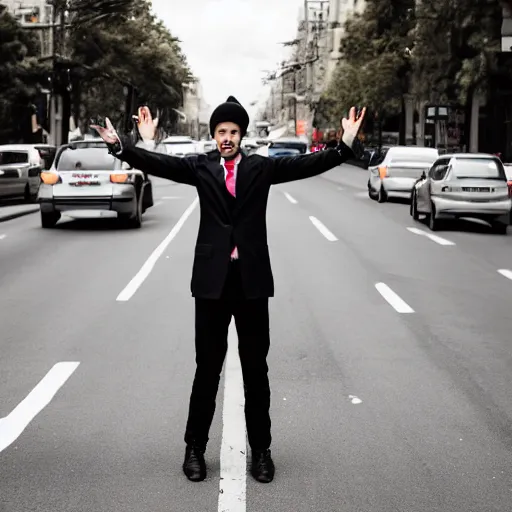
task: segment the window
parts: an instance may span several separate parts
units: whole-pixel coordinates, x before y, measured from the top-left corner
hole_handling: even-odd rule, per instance
[[[270,157],[291,156],[297,156],[301,154],[301,153],[298,149],[283,147],[270,147],[268,150],[268,156]]]
[[[380,152],[377,150],[374,151],[370,159],[369,166],[373,166],[380,165],[384,160],[389,150],[389,148],[387,148],[383,147]]]
[[[429,173],[429,177],[433,180],[438,181],[444,179],[448,170],[449,164],[449,160],[444,159],[446,160],[441,160],[434,165],[431,169]]]
[[[102,149],[78,149],[74,150],[70,149],[65,149],[59,156],[56,167],[60,171],[75,171],[79,170],[88,171],[97,171],[101,170],[108,171],[114,170],[115,166],[115,158],[107,152],[106,148]]]
[[[28,152],[24,151],[2,151],[0,154],[0,165],[6,165],[25,164],[29,162]]]
[[[288,142],[282,141],[284,142],[273,142],[270,147],[271,150],[272,148],[277,149],[298,150],[300,154],[305,154],[307,150],[307,145],[303,143],[299,142]]]
[[[454,164],[453,168],[454,174],[457,178],[500,179],[506,179],[502,163],[496,159],[486,158],[456,158]]]

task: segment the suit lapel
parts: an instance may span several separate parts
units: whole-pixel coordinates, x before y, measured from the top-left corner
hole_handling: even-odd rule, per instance
[[[238,213],[250,194],[252,184],[259,174],[259,170],[251,169],[250,163],[246,154],[242,153],[242,158],[238,165],[236,177],[236,205],[233,212],[233,216]],[[225,174],[224,167],[220,164],[221,159],[219,151],[213,151],[208,155],[209,161],[208,169],[216,180],[220,187],[226,189]],[[218,197],[222,202],[228,214],[230,210],[226,201],[224,191],[219,189]]]
[[[224,168],[220,163],[220,153],[217,151],[213,151],[208,154],[208,163],[207,168],[209,172],[215,180],[215,185],[213,185],[211,190],[217,201],[222,207],[227,219],[231,219],[232,217],[231,210],[227,202],[225,193],[223,189],[226,189],[225,176]]]
[[[210,164],[208,165],[208,169],[222,187],[225,187],[225,172],[223,167],[220,162],[220,154],[216,151],[212,151],[209,155]]]
[[[239,211],[251,193],[251,186],[259,174],[258,170],[251,167],[248,157],[244,154],[241,161],[238,166],[236,185],[236,192],[237,202],[236,211]]]

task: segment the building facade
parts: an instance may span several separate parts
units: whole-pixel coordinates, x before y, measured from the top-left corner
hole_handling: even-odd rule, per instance
[[[339,47],[346,20],[355,12],[361,12],[364,8],[365,0],[305,0],[299,15],[296,37],[290,44],[291,50],[290,55],[278,70],[269,75],[270,92],[266,102],[260,113],[261,119],[271,122],[273,129],[270,136],[291,136],[296,135],[311,140],[314,128],[314,117],[316,105],[329,82],[340,58]]]
[[[48,57],[52,55],[53,51],[51,23],[53,23],[53,7],[50,0],[2,0],[1,3],[5,5],[9,11],[23,27],[37,31],[40,39],[41,51],[41,57]]]

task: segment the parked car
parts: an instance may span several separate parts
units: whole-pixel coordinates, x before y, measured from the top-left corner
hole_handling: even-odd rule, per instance
[[[22,197],[28,202],[33,202],[36,198],[40,183],[40,174],[43,169],[47,169],[51,166],[56,150],[54,146],[39,144],[32,145],[28,144],[0,145],[0,199]]]
[[[38,200],[41,206],[41,221],[43,229],[54,227],[64,212],[70,214],[77,211],[107,211],[116,212],[119,219],[131,227],[140,228],[142,221],[142,214],[153,205],[151,180],[142,172],[131,168],[108,153],[107,146],[101,139],[75,142],[61,146],[50,170],[41,172],[41,184],[38,195]]]
[[[506,234],[512,207],[511,192],[507,185],[507,178],[504,167],[500,159],[494,155],[484,154],[461,154],[442,155],[432,166],[417,182],[412,190],[410,212],[412,217],[417,221],[420,214],[427,214],[430,230],[437,230],[442,219],[449,218],[471,217],[489,222],[495,232]]]
[[[433,148],[410,146],[392,146],[379,154],[372,156],[373,160],[368,167],[369,177],[367,186],[369,197],[382,203],[393,197],[409,199],[413,188],[422,173],[429,169],[432,164],[439,156],[437,150]]]
[[[268,155],[273,157],[278,151],[287,150],[297,150],[299,154],[305,154],[309,152],[307,142],[297,137],[292,137],[286,138],[282,137],[271,141],[268,147],[269,148]]]

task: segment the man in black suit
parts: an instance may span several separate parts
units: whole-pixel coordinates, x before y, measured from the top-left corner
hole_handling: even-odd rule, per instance
[[[135,168],[156,176],[196,187],[200,201],[201,217],[194,258],[191,288],[195,301],[195,328],[196,368],[185,435],[186,449],[183,471],[191,481],[202,481],[207,476],[204,455],[215,407],[220,376],[227,349],[228,326],[234,316],[239,342],[239,352],[244,382],[246,423],[249,444],[252,450],[251,473],[256,480],[267,483],[273,480],[275,470],[271,455],[270,391],[266,358],[270,347],[268,301],[274,294],[274,285],[267,243],[266,214],[268,196],[271,185],[312,177],[332,169],[362,150],[357,145],[357,135],[364,117],[365,109],[357,116],[353,107],[348,119],[342,119],[343,137],[336,148],[312,154],[271,159],[257,154],[246,156],[240,150],[241,139],[245,136],[249,123],[248,113],[231,95],[227,101],[216,108],[210,119],[210,131],[219,149],[206,154],[182,158],[160,154],[135,147],[126,137],[119,137],[108,119],[106,128],[94,126],[115,155]],[[148,142],[154,137],[155,127],[148,109],[144,107],[139,112],[139,131],[144,141]]]

